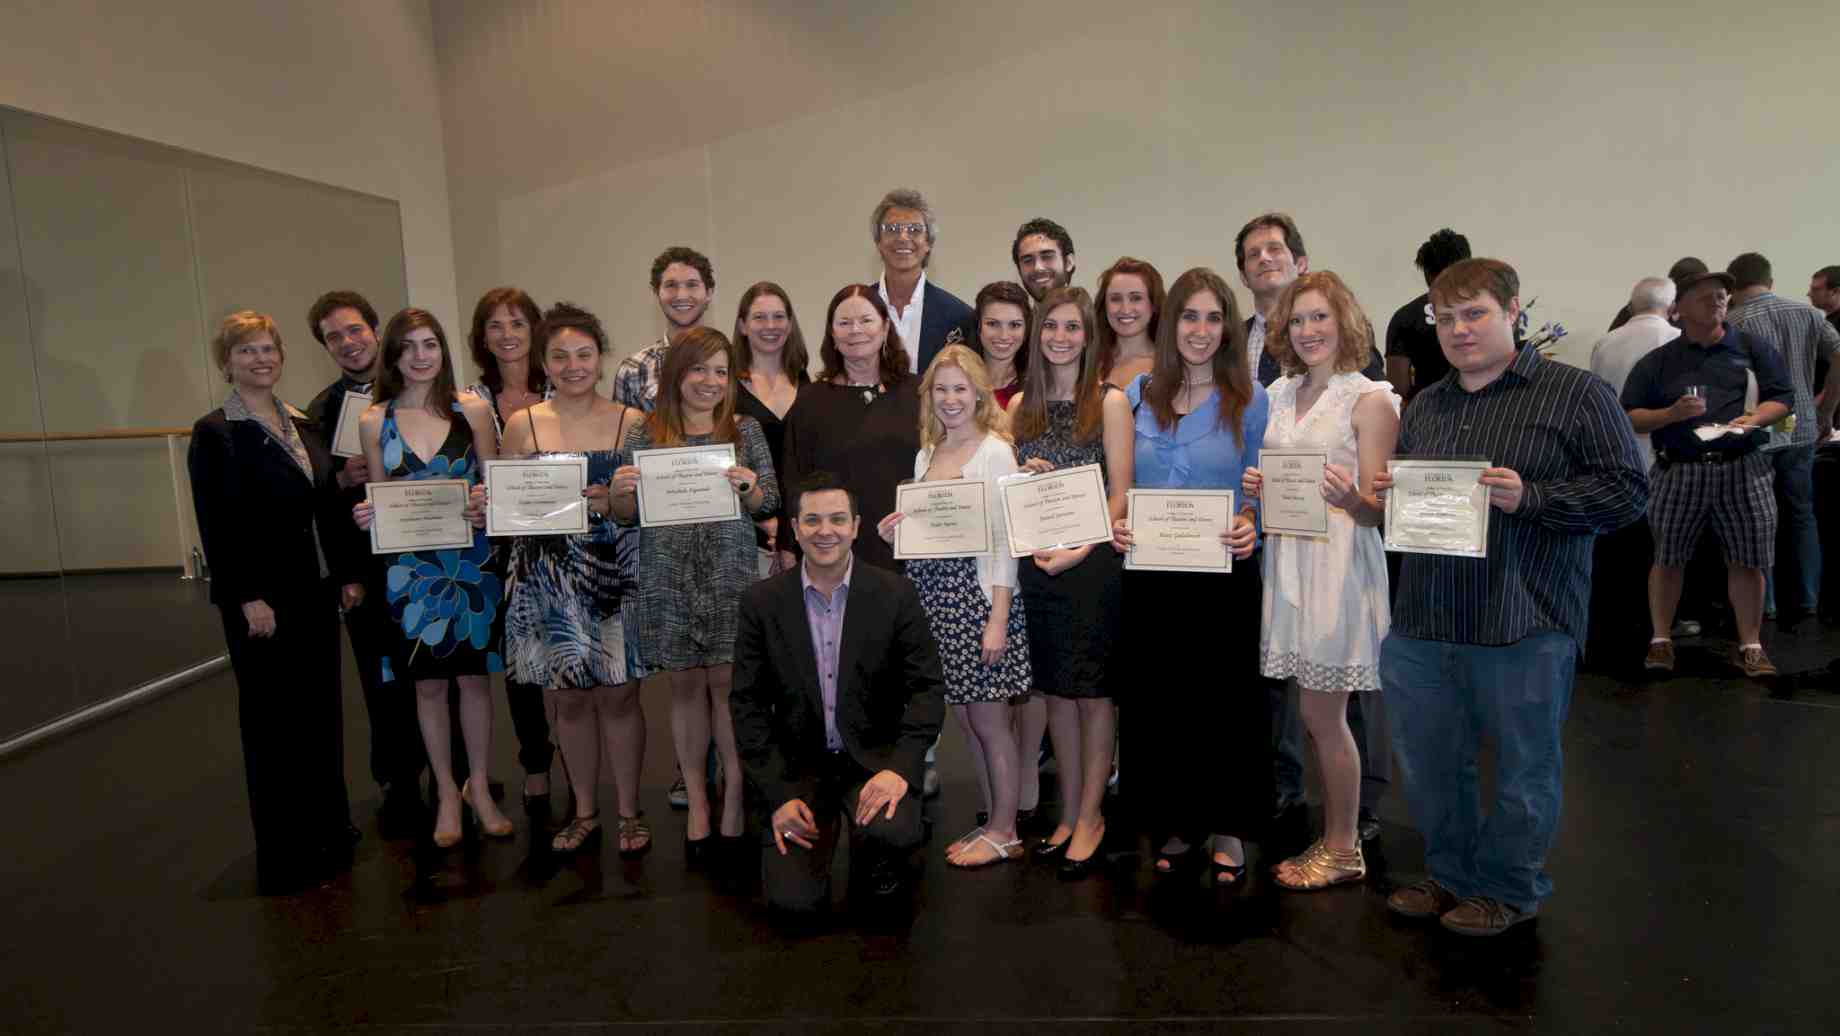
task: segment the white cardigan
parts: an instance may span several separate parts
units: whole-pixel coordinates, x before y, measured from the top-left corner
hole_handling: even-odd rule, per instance
[[[986,484],[988,520],[991,528],[992,555],[975,558],[979,583],[987,602],[991,601],[993,585],[1002,585],[1015,591],[1017,584],[1017,559],[1011,557],[1003,506],[998,484],[998,479],[1019,471],[1013,444],[992,432],[986,436],[963,468],[962,477],[966,479],[983,479]],[[930,465],[933,453],[932,448],[922,448],[916,455],[914,479],[923,479]]]

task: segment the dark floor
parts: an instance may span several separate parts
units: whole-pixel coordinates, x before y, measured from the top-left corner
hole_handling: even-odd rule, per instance
[[[1399,796],[1388,800],[1370,884],[1311,895],[1279,893],[1256,865],[1244,890],[1220,896],[1198,884],[1155,887],[1136,859],[1122,858],[1110,874],[1070,885],[1029,863],[954,873],[938,857],[946,839],[969,826],[975,791],[955,732],[942,747],[946,794],[929,808],[939,819],[910,916],[812,935],[779,935],[753,901],[682,865],[682,818],[663,804],[671,769],[664,702],[647,702],[652,736],[644,797],[659,843],[641,862],[623,862],[611,851],[558,867],[532,851],[526,823],[515,840],[435,854],[377,837],[363,761],[364,717],[348,679],[348,769],[364,840],[352,873],[296,897],[256,897],[230,678],[218,677],[0,766],[10,852],[0,853],[0,895],[7,899],[0,1027],[17,1031],[284,1031],[353,1028],[492,1031],[665,1027],[681,1031],[1091,1031],[1378,1032],[1833,1032],[1840,1023],[1829,985],[1840,906],[1829,872],[1840,859],[1833,752],[1840,734],[1840,698],[1814,677],[1773,689],[1718,673],[1628,689],[1591,676],[1580,681],[1568,727],[1566,817],[1551,862],[1558,892],[1538,921],[1496,941],[1472,941],[1392,920],[1382,902],[1391,884],[1418,877],[1422,851]],[[1840,635],[1811,629],[1771,638],[1784,669],[1812,670],[1840,651]],[[516,789],[508,722],[500,711],[495,772]],[[1683,663],[1714,665],[1683,644]]]
[[[81,574],[24,579],[0,579],[0,658],[6,658],[5,675],[10,685],[0,697],[0,741],[164,675],[223,653],[223,634],[218,611],[208,603],[208,583],[181,580],[175,570]]]

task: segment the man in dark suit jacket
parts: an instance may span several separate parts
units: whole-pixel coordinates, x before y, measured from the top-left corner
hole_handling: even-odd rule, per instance
[[[963,300],[930,282],[924,274],[936,236],[936,215],[919,191],[903,187],[886,193],[872,215],[872,236],[885,268],[877,287],[895,322],[916,373],[923,373],[945,344],[974,344],[976,319],[973,310]]]
[[[804,556],[798,568],[754,584],[740,601],[730,707],[737,744],[749,779],[772,813],[763,841],[763,886],[770,907],[805,914],[829,904],[831,863],[841,822],[849,823],[852,861],[873,893],[884,896],[899,890],[905,856],[922,841],[921,792],[925,752],[938,736],[944,715],[942,666],[919,598],[907,579],[871,566],[854,567],[851,549],[860,519],[855,498],[836,477],[820,471],[793,491],[794,528]]]

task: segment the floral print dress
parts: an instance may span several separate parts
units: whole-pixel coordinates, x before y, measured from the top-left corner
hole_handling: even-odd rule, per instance
[[[504,667],[494,631],[501,606],[501,578],[490,570],[491,551],[483,529],[475,531],[473,545],[465,549],[424,550],[384,556],[386,597],[401,640],[383,660],[384,680],[423,680],[500,672]],[[380,436],[384,473],[391,480],[462,479],[472,485],[481,477],[470,426],[456,401],[448,435],[434,457],[424,461],[407,445],[396,423],[396,400],[389,401]]]

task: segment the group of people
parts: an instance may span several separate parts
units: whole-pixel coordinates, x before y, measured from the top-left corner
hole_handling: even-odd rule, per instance
[[[667,334],[617,365],[612,400],[596,392],[610,347],[598,320],[566,302],[545,312],[515,287],[481,298],[469,338],[481,382],[458,390],[444,330],[426,311],[407,309],[384,324],[356,293],[329,292],[307,321],[344,374],[303,414],[273,396],[284,357],[279,329],[262,314],[232,314],[214,343],[231,392],[194,430],[192,481],[238,685],[259,864],[283,880],[342,858],[354,837],[339,766],[337,607],[343,610],[371,716],[372,764],[388,815],[426,818],[419,774],[432,773],[433,842],[457,842],[469,813],[484,835],[512,833],[489,791],[490,673],[504,671],[529,799],[543,799],[553,743],[561,752],[574,809],[550,847],[572,853],[602,834],[596,787],[612,778],[620,853],[644,853],[653,838],[641,807],[642,683],[668,687],[690,858],[757,837],[768,903],[800,913],[830,902],[831,850],[847,824],[855,877],[876,895],[902,886],[948,705],[970,751],[981,797],[978,824],[944,846],[949,865],[985,867],[1024,857],[1022,828],[1037,811],[1043,734],[1056,760],[1060,813],[1028,853],[1076,879],[1105,858],[1108,785],[1117,784],[1162,876],[1203,871],[1217,887],[1243,882],[1249,849],[1303,802],[1302,731],[1309,731],[1324,796],[1321,836],[1271,870],[1281,887],[1309,891],[1360,880],[1395,757],[1427,849],[1427,879],[1392,892],[1389,907],[1466,934],[1494,935],[1534,916],[1552,888],[1543,866],[1561,810],[1561,731],[1588,622],[1593,540],[1647,514],[1650,477],[1634,432],[1655,432],[1657,500],[1675,477],[1698,484],[1740,467],[1688,463],[1660,428],[1770,424],[1786,394],[1780,366],[1731,330],[1725,347],[1756,359],[1760,406],[1727,416],[1731,377],[1703,373],[1705,406],[1677,401],[1690,372],[1645,357],[1620,387],[1521,346],[1518,274],[1445,229],[1418,251],[1428,293],[1399,308],[1382,343],[1346,282],[1312,263],[1294,219],[1274,212],[1250,220],[1234,240],[1236,274],[1255,304],[1245,315],[1225,277],[1200,266],[1166,282],[1151,262],[1120,257],[1083,290],[1071,234],[1052,219],[1029,220],[1012,243],[1017,280],[986,284],[968,305],[926,278],[938,220],[918,191],[892,190],[870,214],[883,275],[829,299],[814,374],[791,297],[770,281],[743,291],[729,333],[706,324],[716,280],[707,256],[668,248],[650,270]],[[588,457],[588,534],[500,539],[371,559],[365,483],[428,477],[470,481],[467,518],[484,525],[483,460],[561,453]],[[1385,552],[1381,536],[1393,458],[1482,457],[1489,516],[1484,557]],[[1103,473],[1112,540],[1011,557],[998,480],[1089,465]],[[1218,536],[1230,572],[1173,572],[1131,568],[1130,489],[1235,491],[1235,514]],[[733,443],[737,519],[687,525],[639,525],[636,450]],[[978,556],[896,560],[901,482],[962,479],[985,483],[992,549]],[[1321,451],[1327,533],[1301,537],[1262,528],[1262,449]],[[367,393],[359,456],[336,460],[327,449],[347,392]],[[1720,341],[1722,302],[1684,319],[1703,352]],[[1729,492],[1681,520],[1730,532]],[[1495,795],[1483,809],[1476,764],[1484,740],[1496,751]],[[1732,287],[1719,273],[1682,284],[1683,300]]]

